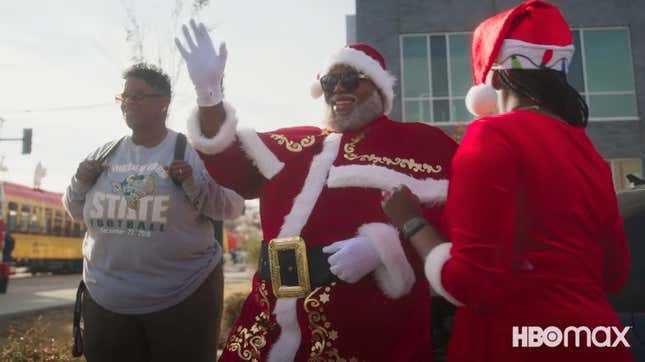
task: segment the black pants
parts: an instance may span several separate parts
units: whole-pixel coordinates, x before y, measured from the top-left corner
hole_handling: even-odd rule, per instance
[[[223,289],[223,275],[221,262],[199,288],[185,300],[174,306],[158,312],[138,315],[127,315],[110,312],[94,302],[89,293],[85,293],[83,304],[84,334],[84,352],[88,362],[106,362],[110,361],[135,362],[180,361],[211,362],[216,360],[217,346],[222,309]]]

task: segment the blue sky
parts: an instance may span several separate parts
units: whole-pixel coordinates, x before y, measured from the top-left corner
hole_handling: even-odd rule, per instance
[[[172,39],[179,29],[173,27],[171,14],[177,0],[71,0],[65,1],[36,0],[28,2],[0,2],[0,118],[4,119],[0,137],[21,137],[23,128],[33,128],[34,136],[32,155],[21,155],[21,142],[0,142],[0,153],[9,172],[0,172],[0,179],[32,185],[34,168],[40,160],[48,170],[42,185],[45,190],[63,191],[80,161],[95,148],[128,132],[113,97],[122,90],[121,71],[131,64],[132,49],[126,41],[127,7],[131,10],[142,30],[145,57],[152,62],[162,59],[164,68],[170,73],[180,70],[167,126],[179,131],[185,131],[185,121],[194,104],[194,94],[185,69],[173,47]],[[197,17],[213,30],[211,34],[216,41],[225,40],[229,50],[225,83],[227,99],[237,108],[240,124],[262,130],[301,124],[319,125],[322,113],[322,102],[309,97],[309,85],[327,56],[346,42],[345,15],[356,13],[353,0],[263,1],[228,0],[211,2]],[[181,22],[188,19],[190,1],[183,1],[187,4],[182,13]]]

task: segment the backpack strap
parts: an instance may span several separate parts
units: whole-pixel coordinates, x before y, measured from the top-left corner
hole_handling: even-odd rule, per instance
[[[187,139],[185,135],[181,133],[177,133],[176,143],[175,144],[173,161],[178,160],[184,160],[187,142]],[[181,186],[181,184],[175,180],[173,178],[173,182],[178,186]]]
[[[183,160],[185,155],[187,140],[186,136],[182,133],[178,133],[175,145],[174,154],[174,160]],[[223,240],[223,222],[220,220],[214,220],[209,218],[209,219],[213,225],[214,231],[214,235],[217,242],[222,246]],[[178,186],[182,185],[174,180],[172,181]]]
[[[108,157],[114,153],[114,152],[125,138],[127,137],[125,136],[121,138],[120,139],[111,141],[107,143],[103,146],[101,148],[97,154],[95,160],[102,164],[106,161]]]
[[[174,159],[172,160],[183,160],[185,156],[186,147],[187,143],[187,139],[185,135],[181,133],[177,133],[177,135],[174,152]]]
[[[72,357],[79,357],[83,355],[84,351],[84,345],[83,338],[84,332],[81,326],[82,314],[82,308],[84,296],[87,292],[86,286],[83,280],[81,280],[77,290],[74,308],[73,319],[73,336]]]

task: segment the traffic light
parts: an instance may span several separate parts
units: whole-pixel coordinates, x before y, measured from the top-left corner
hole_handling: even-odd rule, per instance
[[[23,129],[22,150],[22,154],[29,154],[31,153],[32,145],[32,129],[30,128],[28,129]]]

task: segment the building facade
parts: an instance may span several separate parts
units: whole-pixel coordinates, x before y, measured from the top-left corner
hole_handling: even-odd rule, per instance
[[[384,55],[390,72],[397,77],[396,98],[391,117],[405,121],[420,121],[438,125],[458,138],[472,117],[465,108],[464,98],[472,83],[470,64],[470,44],[472,31],[484,19],[519,4],[520,0],[356,0],[356,18],[348,17],[348,39],[373,45]],[[645,18],[645,1],[619,0],[555,0],[551,2],[559,6],[571,27],[576,49],[568,77],[570,83],[585,97],[590,109],[590,120],[587,132],[599,151],[611,165],[617,191],[629,187],[625,175],[632,173],[642,178],[645,165]]]

